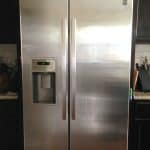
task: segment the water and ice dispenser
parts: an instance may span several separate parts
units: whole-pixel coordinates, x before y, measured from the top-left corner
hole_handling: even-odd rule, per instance
[[[32,72],[33,90],[33,102],[36,103],[46,103],[55,104],[56,102],[56,63],[54,58],[49,58],[47,59],[32,59]]]

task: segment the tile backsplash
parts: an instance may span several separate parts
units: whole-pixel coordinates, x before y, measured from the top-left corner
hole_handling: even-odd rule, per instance
[[[136,44],[135,53],[135,63],[137,63],[141,64],[142,63],[145,56],[147,56],[149,64],[150,62],[150,45],[146,44],[148,45],[144,44],[138,44],[137,46]]]

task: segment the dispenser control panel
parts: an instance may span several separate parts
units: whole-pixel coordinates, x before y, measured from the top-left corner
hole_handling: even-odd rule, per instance
[[[32,59],[32,72],[55,72],[56,70],[56,62],[54,58],[48,58],[46,59]]]

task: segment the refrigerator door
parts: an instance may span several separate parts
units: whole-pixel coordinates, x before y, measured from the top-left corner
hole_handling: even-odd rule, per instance
[[[71,45],[70,48],[70,59],[71,65],[70,72],[71,76],[70,87],[70,113],[71,127],[70,131],[71,143],[71,150],[110,150],[127,150],[128,116],[128,101],[130,65],[131,47],[132,19],[132,0],[129,0],[125,2],[121,0],[81,0],[71,0],[70,7],[70,24],[71,29],[70,36],[71,37],[70,41]]]
[[[21,20],[21,47],[22,57],[23,99],[23,106],[24,128],[24,144],[25,150],[68,150],[68,136],[67,97],[67,60],[68,30],[67,16],[68,4],[67,0],[20,0]]]

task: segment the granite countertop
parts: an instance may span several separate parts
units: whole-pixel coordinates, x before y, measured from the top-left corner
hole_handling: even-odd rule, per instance
[[[150,100],[150,92],[146,92],[138,91],[134,91],[134,100]]]
[[[9,92],[5,94],[0,94],[0,100],[17,100],[18,98],[17,94],[12,92]]]

